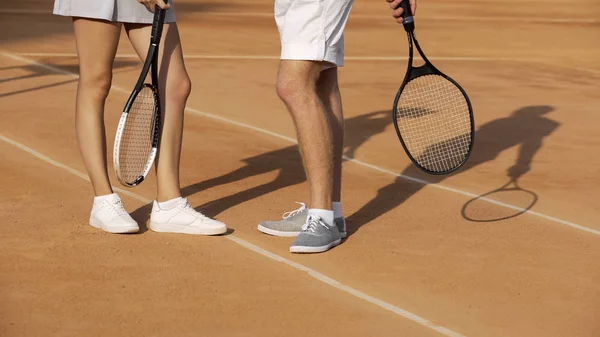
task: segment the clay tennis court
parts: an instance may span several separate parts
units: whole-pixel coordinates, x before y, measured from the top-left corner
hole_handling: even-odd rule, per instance
[[[78,68],[70,19],[52,16],[50,1],[21,0],[7,3],[0,10],[0,225],[0,336],[530,336],[600,336],[600,157],[599,113],[600,103],[600,3],[594,0],[548,1],[420,0],[416,19],[418,40],[433,63],[461,83],[473,102],[477,131],[474,152],[468,164],[452,176],[432,177],[419,172],[405,155],[394,131],[390,109],[406,68],[406,33],[393,21],[383,0],[356,1],[346,33],[347,62],[340,74],[346,124],[343,202],[350,233],[345,243],[327,253],[309,256],[288,254],[291,238],[270,237],[255,230],[262,220],[275,219],[309,197],[291,120],[274,91],[280,43],[269,0],[201,1],[177,0],[177,15],[193,89],[186,116],[181,176],[184,194],[193,206],[229,225],[231,234],[217,237],[166,235],[143,230],[138,235],[113,235],[96,230],[87,224],[92,193],[77,147],[74,129],[74,105]],[[142,66],[125,38],[119,48],[105,119],[110,150],[122,108]],[[507,170],[516,165],[521,171],[520,186],[538,198],[529,212],[501,221],[472,222],[505,217],[530,203],[525,192],[506,193],[495,203],[478,200],[462,211],[466,203],[509,182]],[[136,221],[146,223],[155,193],[153,175],[140,187],[119,192]]]

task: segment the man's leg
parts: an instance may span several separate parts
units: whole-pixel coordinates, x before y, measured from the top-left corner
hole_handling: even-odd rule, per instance
[[[317,93],[324,107],[330,122],[333,140],[333,171],[332,208],[334,212],[334,221],[340,232],[342,238],[346,238],[346,228],[345,219],[342,214],[341,197],[342,173],[342,159],[344,144],[344,129],[342,105],[340,92],[338,82],[338,75],[337,67],[332,67],[320,72],[316,87]],[[266,221],[259,224],[258,230],[264,233],[277,236],[297,236],[301,231],[301,227],[305,224],[307,216],[307,210],[303,205],[299,210],[285,213],[288,215],[281,220],[275,221]]]
[[[334,192],[334,170],[340,171],[341,159],[336,166],[334,155],[342,150],[335,151],[339,142],[334,143],[333,124],[337,124],[335,138],[341,140],[338,132],[340,118],[332,118],[333,110],[341,111],[331,99],[319,94],[331,89],[336,81],[331,82],[329,77],[334,75],[334,70],[324,71],[324,66],[342,66],[344,50],[343,41],[343,32],[354,0],[293,1],[289,0],[275,0],[275,18],[282,42],[281,59],[277,84],[277,92],[288,108],[296,126],[300,152],[310,187],[310,206],[302,230],[289,251],[309,253],[326,251],[341,242],[340,232],[334,222],[334,214],[332,202],[335,192],[338,202],[340,198],[341,179],[337,183]],[[294,214],[300,215],[302,210],[297,210]],[[321,90],[320,87],[329,87]],[[341,178],[339,173],[336,178]]]
[[[318,93],[317,88],[323,63],[312,61],[281,60],[277,82],[277,93],[284,102],[291,114],[296,127],[299,146],[310,189],[310,200],[307,221],[299,235],[290,248],[290,252],[305,253],[324,252],[341,242],[340,234],[334,222],[334,213],[332,209],[333,174],[333,161],[334,145],[330,118],[325,105]]]
[[[289,60],[281,60],[277,82],[277,93],[285,104],[293,118],[296,128],[299,147],[310,188],[310,199],[309,208],[328,210],[332,210],[333,170],[333,137],[329,117],[324,104],[317,92],[317,84],[321,70],[321,62]]]
[[[344,145],[344,128],[342,102],[338,82],[338,74],[337,67],[332,67],[321,72],[317,85],[317,92],[326,109],[329,118],[332,131],[333,141],[333,176],[332,205],[336,225],[337,225],[342,237],[346,237],[346,227],[342,212],[341,201],[342,171],[342,160]]]

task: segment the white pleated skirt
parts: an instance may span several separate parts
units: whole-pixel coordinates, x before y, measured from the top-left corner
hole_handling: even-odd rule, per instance
[[[137,23],[152,24],[153,20],[154,14],[136,0],[55,0],[53,13],[57,15],[73,17],[80,17],[107,20],[107,21],[127,23]],[[174,7],[171,0],[171,8],[166,12],[165,19],[165,23],[171,23],[176,21]]]

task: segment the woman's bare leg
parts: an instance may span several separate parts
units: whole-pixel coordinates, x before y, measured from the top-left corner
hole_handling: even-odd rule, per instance
[[[173,199],[181,196],[179,178],[179,168],[181,151],[183,128],[184,112],[187,99],[191,91],[191,82],[185,67],[179,34],[176,23],[164,25],[163,37],[159,52],[159,89],[163,106],[163,120],[161,140],[156,164],[158,181],[157,192],[157,198],[159,202]],[[132,45],[142,60],[146,57],[150,39],[151,26],[135,24],[126,24],[125,27]]]
[[[98,20],[79,18],[73,18],[74,28],[80,70],[80,74],[77,93],[76,108],[76,127],[77,137],[82,157],[96,196],[109,194],[113,193],[107,172],[106,151],[106,142],[104,120],[104,113],[105,101],[111,87],[112,67],[118,44],[120,34],[121,24]]]

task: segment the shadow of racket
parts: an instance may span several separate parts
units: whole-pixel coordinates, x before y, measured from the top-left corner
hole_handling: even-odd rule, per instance
[[[525,213],[529,210],[538,202],[538,195],[532,191],[521,188],[518,183],[518,178],[512,178],[509,182],[501,187],[472,199],[463,205],[461,213],[466,220],[474,222],[494,222],[501,221],[517,217]]]

